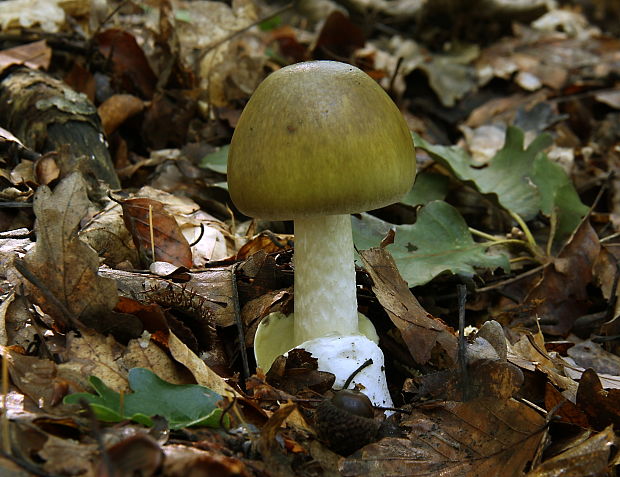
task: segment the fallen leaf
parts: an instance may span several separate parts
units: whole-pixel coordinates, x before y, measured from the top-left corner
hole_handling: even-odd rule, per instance
[[[268,383],[278,389],[292,395],[296,395],[302,391],[307,390],[311,390],[317,393],[322,394],[331,389],[336,377],[332,374],[318,370],[318,360],[305,350],[301,349],[295,349],[288,352],[287,357],[281,356],[276,359],[267,373],[266,376]]]
[[[345,459],[340,465],[343,476],[366,475],[416,476],[440,475],[448,477],[507,476],[521,476],[527,465],[533,459],[546,432],[545,419],[529,407],[514,400],[479,399],[471,402],[445,402],[430,408],[413,409],[412,414],[403,420],[402,424],[408,431],[408,438],[385,438],[376,443],[370,444],[361,449],[360,453]]]
[[[22,64],[32,69],[41,69],[45,70],[49,68],[52,51],[45,40],[41,40],[35,42],[29,43],[12,48],[5,49],[0,51],[0,71],[3,71],[11,65]]]
[[[193,375],[197,383],[210,389],[223,396],[237,395],[232,387],[228,385],[224,379],[218,375],[211,369],[194,353],[170,331],[168,342],[169,349],[171,354],[176,361],[184,365]]]
[[[162,203],[151,199],[142,198],[122,200],[123,218],[125,223],[132,236],[142,262],[145,266],[155,261],[162,261],[188,268],[192,268],[192,256],[190,246],[182,233],[174,217],[168,213]]]
[[[546,383],[544,399],[545,409],[550,412],[554,409],[554,416],[559,417],[562,422],[574,424],[584,428],[588,428],[588,420],[586,415],[577,405],[566,398],[562,393],[549,383]]]
[[[126,120],[139,113],[144,110],[144,102],[135,96],[127,94],[118,94],[112,96],[102,103],[98,108],[98,113],[101,119],[103,128],[108,137],[115,132]]]
[[[93,39],[102,55],[107,58],[113,70],[114,80],[125,91],[134,93],[146,99],[150,99],[154,95],[157,79],[142,49],[138,44],[134,36],[130,33],[119,29],[113,28],[97,33]]]
[[[613,389],[607,390],[603,389],[601,382],[595,371],[588,369],[582,374],[577,393],[576,405],[587,414],[589,423],[595,429],[600,431],[611,424],[617,429],[620,429],[620,389]]]
[[[611,426],[601,432],[592,436],[586,440],[545,461],[525,476],[528,477],[544,477],[564,475],[582,476],[589,475],[608,475],[609,462],[612,450],[612,448],[618,446],[618,440]]]
[[[67,335],[67,348],[63,356],[64,362],[58,365],[58,374],[68,381],[74,383],[77,389],[83,390],[88,387],[87,377],[91,375],[96,375],[109,387],[117,391],[126,390],[128,385],[126,370],[119,359],[124,351],[124,347],[116,342],[111,336],[105,336],[91,330],[82,330],[79,336],[73,332]]]
[[[399,330],[406,344],[411,355],[418,364],[423,365],[433,360],[435,365],[443,368],[452,367],[456,363],[457,339],[450,328],[425,311],[411,292],[407,284],[400,275],[392,257],[386,249],[374,248],[369,250],[359,251],[364,265],[373,280],[372,290],[394,324]]]
[[[211,475],[221,477],[251,477],[257,474],[253,470],[251,472],[245,463],[237,457],[224,455],[221,453],[204,450],[199,449],[180,444],[170,444],[163,447],[165,457],[162,470],[162,474],[167,476],[174,477],[196,476]]]
[[[144,476],[154,476],[160,467],[164,459],[163,451],[158,443],[154,438],[143,432],[141,432],[126,438],[105,449],[106,459],[102,459],[98,467],[97,474],[101,476],[107,475],[108,465],[111,465],[114,475],[127,476],[138,474]]]
[[[47,439],[41,450],[37,453],[38,457],[44,460],[43,469],[53,475],[84,475],[93,471],[93,465],[92,460],[97,448],[96,443],[82,443],[72,439],[68,439],[57,437],[52,435],[48,435]]]
[[[172,430],[192,426],[220,427],[222,411],[216,404],[223,397],[207,387],[192,384],[184,385],[177,385],[166,382],[149,370],[142,368],[134,368],[129,371],[128,378],[132,392],[121,395],[107,387],[98,377],[92,375],[89,380],[97,394],[77,393],[66,396],[64,402],[68,404],[79,404],[83,399],[90,405],[98,419],[108,422],[118,422],[130,419],[147,426],[153,426],[152,417],[158,415],[166,418]]]
[[[26,356],[6,347],[3,353],[8,353],[9,359],[9,369],[11,380],[20,391],[26,395],[42,409],[48,410],[53,406],[59,403],[63,396],[68,390],[69,383],[65,380],[57,376],[57,365],[53,361],[32,356]]]
[[[530,313],[546,321],[553,321],[553,324],[541,325],[541,329],[545,332],[553,335],[565,336],[571,329],[575,320],[587,311],[590,300],[588,286],[592,280],[593,267],[600,251],[600,245],[598,237],[589,221],[584,221],[575,232],[569,242],[554,260],[551,265],[545,268],[542,279],[527,295],[526,301],[531,307]]]
[[[79,320],[89,324],[96,322],[98,318],[108,315],[115,305],[118,299],[115,281],[98,276],[99,259],[95,251],[79,239],[77,234],[80,221],[86,213],[89,205],[85,184],[80,174],[74,173],[63,180],[53,192],[46,186],[39,187],[35,195],[33,207],[37,218],[35,226],[37,241],[33,249],[29,251],[23,259],[27,268],[39,282],[35,284],[30,279],[24,280],[25,287],[35,303],[54,318],[61,327],[66,328],[70,326],[72,320]]]

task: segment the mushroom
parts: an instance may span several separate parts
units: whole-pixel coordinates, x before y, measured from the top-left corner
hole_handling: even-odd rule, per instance
[[[398,201],[412,186],[415,175],[415,152],[411,135],[403,116],[387,94],[372,78],[354,66],[334,61],[310,61],[285,67],[269,75],[258,87],[242,112],[230,145],[228,163],[228,187],[233,202],[240,211],[249,216],[266,219],[294,221],[294,316],[272,314],[261,322],[255,338],[255,353],[258,365],[267,371],[277,356],[297,347],[306,349],[318,359],[319,369],[335,373],[335,387],[342,387],[347,378],[365,361],[372,359],[373,363],[360,371],[352,382],[361,384],[374,405],[391,406],[377,334],[371,322],[357,311],[354,253],[350,214],[376,209]]]

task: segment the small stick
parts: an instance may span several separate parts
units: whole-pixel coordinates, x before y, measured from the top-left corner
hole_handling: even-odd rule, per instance
[[[149,228],[151,247],[151,258],[152,262],[153,262],[157,261],[155,255],[155,249],[154,238],[153,225],[152,204],[149,204]]]
[[[239,345],[243,368],[244,378],[248,378],[250,374],[247,352],[245,345],[245,335],[241,318],[239,300],[236,277],[239,261],[231,267],[233,297],[235,320],[238,332]]]
[[[465,323],[465,308],[467,292],[465,284],[459,284],[457,287],[459,324],[458,356],[458,360],[461,377],[461,384],[463,396],[463,400],[466,400],[468,392],[467,389],[467,369],[466,352],[464,331]]]
[[[9,391],[8,362],[8,353],[6,347],[3,347],[2,358],[2,420],[1,424],[2,432],[2,444],[5,455],[11,455],[10,435],[8,415],[8,395]]]

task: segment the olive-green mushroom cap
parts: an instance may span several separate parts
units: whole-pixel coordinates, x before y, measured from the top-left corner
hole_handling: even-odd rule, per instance
[[[284,67],[268,76],[255,91],[242,113],[231,142],[228,160],[228,185],[232,200],[239,210],[248,216],[268,219],[285,220],[308,216],[355,213],[378,208],[398,201],[412,186],[415,175],[415,153],[411,134],[401,113],[383,89],[369,76],[354,66],[334,61],[312,61]]]

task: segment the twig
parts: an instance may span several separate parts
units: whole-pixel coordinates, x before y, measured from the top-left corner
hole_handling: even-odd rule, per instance
[[[481,288],[477,288],[475,292],[485,292],[500,288],[506,286],[538,273],[548,266],[552,262],[548,262],[532,269],[517,276],[506,280],[501,281],[489,286]]]
[[[250,375],[249,365],[248,361],[247,352],[245,345],[245,335],[243,325],[241,318],[236,274],[239,263],[238,261],[231,267],[233,300],[234,308],[235,322],[237,327],[240,351],[242,362],[244,377],[247,379]]]
[[[2,419],[1,424],[2,446],[3,450],[6,455],[10,455],[11,453],[10,433],[8,415],[8,400],[9,386],[8,363],[8,355],[7,348],[3,347],[1,372],[2,376]]]
[[[465,323],[465,308],[467,292],[465,284],[458,284],[457,287],[458,305],[459,327],[458,354],[458,362],[460,371],[461,379],[460,383],[461,385],[463,400],[467,399],[468,390],[467,385],[468,380],[467,377],[467,367],[466,352],[464,331]]]
[[[36,287],[37,287],[47,300],[61,311],[64,317],[68,320],[71,325],[77,329],[81,328],[80,327],[79,323],[73,312],[68,309],[66,305],[59,300],[54,294],[28,267],[23,259],[14,259],[14,266],[21,275]],[[53,318],[58,319],[58,316]]]
[[[286,11],[290,9],[294,6],[294,2],[292,2],[276,10],[238,30],[235,31],[205,48],[202,52],[198,58],[198,62],[202,61],[205,56],[213,50],[237,36],[245,32],[251,28]]]

